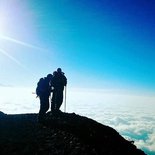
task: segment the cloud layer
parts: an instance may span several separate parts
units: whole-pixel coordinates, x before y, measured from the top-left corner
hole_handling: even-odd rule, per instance
[[[133,140],[136,146],[141,149],[145,151],[149,155],[153,155],[155,152],[155,114],[154,116],[155,110],[155,97],[150,95],[136,95],[122,92],[114,90],[90,90],[78,89],[75,89],[67,91],[67,99],[66,97],[67,105],[67,112],[74,112],[78,114],[86,116],[95,120],[101,123],[112,127],[118,131],[123,137],[129,140]],[[35,88],[18,88],[0,87],[1,98],[0,101],[0,110],[6,113],[38,113],[39,109],[39,100],[33,92]],[[62,112],[64,109],[64,105],[62,105],[61,108]]]

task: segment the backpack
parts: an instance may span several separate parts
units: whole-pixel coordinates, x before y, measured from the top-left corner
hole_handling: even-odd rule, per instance
[[[36,95],[39,96],[42,94],[43,94],[44,90],[45,80],[44,78],[40,78],[40,79],[37,84],[36,91]]]
[[[39,82],[37,83],[36,94],[38,96],[44,95],[49,96],[50,96],[51,90],[51,86],[47,77],[43,77],[45,78],[40,78]]]

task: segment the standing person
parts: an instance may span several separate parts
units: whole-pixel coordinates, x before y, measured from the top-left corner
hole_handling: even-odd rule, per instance
[[[67,79],[65,75],[64,76],[64,71],[63,73],[61,68],[58,68],[57,71],[56,70],[53,74],[52,83],[53,88],[54,86],[53,94],[51,102],[51,111],[59,111],[60,108],[62,104],[63,100],[63,94],[64,88],[67,84]]]
[[[51,92],[51,86],[52,74],[48,74],[47,77],[43,78],[40,79],[37,85],[36,92],[37,96],[39,96],[40,102],[40,108],[38,116],[38,120],[41,124],[44,121],[45,115],[49,108],[49,99]]]

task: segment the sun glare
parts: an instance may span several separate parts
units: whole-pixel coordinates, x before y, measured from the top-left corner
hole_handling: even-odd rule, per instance
[[[0,36],[2,36],[5,32],[5,20],[0,11]]]
[[[8,14],[7,9],[5,3],[7,2],[1,1],[0,2],[0,36],[5,35],[7,27],[7,18]]]

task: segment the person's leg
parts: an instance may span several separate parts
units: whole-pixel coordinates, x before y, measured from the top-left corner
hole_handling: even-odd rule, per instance
[[[47,96],[46,95],[45,100],[44,112],[46,115],[47,110],[48,112],[49,106],[49,96]]]
[[[60,90],[57,95],[57,110],[59,110],[62,104],[63,100],[63,92],[64,91]]]
[[[39,122],[40,122],[44,121],[45,115],[49,108],[49,97],[47,96],[41,96],[40,99],[40,109],[38,117]]]
[[[56,92],[54,90],[53,93],[51,101],[51,111],[53,112],[56,108]]]
[[[44,100],[42,96],[40,96],[40,108],[38,116],[38,120],[40,123],[43,119],[44,115]]]

